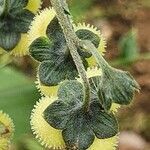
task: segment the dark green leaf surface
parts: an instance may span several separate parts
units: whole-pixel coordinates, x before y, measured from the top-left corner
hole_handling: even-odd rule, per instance
[[[66,45],[66,41],[64,36],[63,31],[60,25],[59,24],[58,19],[55,17],[49,24],[47,28],[46,33],[49,39],[51,39],[51,38],[55,40],[53,41],[59,41],[62,45]]]
[[[83,99],[83,85],[80,83],[76,81],[67,81],[63,82],[59,88],[58,93],[58,97],[62,99],[65,99],[65,101],[72,102],[75,100],[76,104],[80,104]]]
[[[20,10],[27,6],[29,0],[10,0],[9,7],[9,11],[12,12],[16,10]]]
[[[14,21],[15,26],[15,30],[21,33],[27,33],[27,32],[29,29],[30,24],[33,19],[34,15],[34,14],[29,11],[30,10],[24,9],[23,10],[19,12],[20,13],[16,15],[15,18],[15,23]]]
[[[131,75],[127,72],[126,72],[119,70],[115,69],[111,68],[113,69],[109,69],[109,71],[105,71],[107,72],[103,75],[102,82],[102,84],[100,86],[99,95],[101,99],[104,99],[102,100],[107,102],[106,103],[111,101],[119,104],[129,105],[132,100],[134,96],[135,91],[139,91],[140,88],[138,84]]]
[[[83,86],[79,83],[75,81],[70,81],[72,82],[66,81],[60,87],[58,93],[59,100],[53,103],[46,109],[44,115],[45,113],[45,118],[49,124],[55,128],[62,129],[64,129],[66,125],[66,124],[72,116],[73,113],[74,115],[74,112],[81,108],[82,104],[81,102],[83,99]],[[70,88],[71,87],[73,88]]]
[[[42,84],[49,86],[56,85],[60,82],[66,79],[76,79],[74,78],[78,76],[78,73],[75,66],[73,61],[69,61],[71,60],[69,59],[65,61],[62,61],[62,59],[59,59],[59,58],[54,61],[44,61],[40,64],[39,69],[39,77]]]
[[[68,149],[75,148],[79,149],[80,150],[85,150],[92,145],[93,142],[95,138],[94,132],[92,130],[89,126],[86,119],[86,116],[84,116],[84,113],[79,111],[80,112],[78,112],[73,115],[72,116],[70,120],[69,121],[66,126],[67,126],[65,130],[64,128],[62,135],[63,133],[63,137],[66,144],[68,148]]]
[[[109,114],[103,111],[102,110],[101,105],[97,102],[92,102],[90,109],[90,116],[89,118],[91,127],[93,130],[97,138],[103,139],[108,138],[115,136],[118,132],[118,124],[116,119],[113,114]]]
[[[90,31],[86,29],[81,29],[77,31],[76,30],[76,35],[80,38],[78,39],[85,40],[89,40],[94,44],[96,48],[98,48],[100,41],[100,40],[99,36]]]
[[[31,44],[29,49],[30,49],[29,51],[32,57],[38,61],[42,62],[43,61],[47,60],[51,59],[49,60],[53,59],[52,56],[54,55],[51,55],[50,51],[53,51],[51,50],[52,48],[52,40],[51,42],[48,38],[44,37],[39,37],[41,38],[38,38]]]
[[[0,3],[0,17],[3,13],[4,9],[4,4],[5,6],[4,0],[1,0]]]
[[[20,33],[10,32],[1,32],[0,30],[0,47],[1,47],[6,50],[9,51],[13,49],[17,44],[19,41],[21,37],[21,34]]]
[[[24,9],[26,6],[28,2],[28,0],[8,0],[10,1],[5,1],[5,4],[1,4],[0,9],[0,48],[1,46],[4,50],[9,51],[13,50],[14,48],[18,43],[20,41],[21,33],[27,33],[28,29],[29,31],[29,26],[34,16],[33,13],[26,9]]]
[[[72,106],[67,103],[66,103],[61,100],[61,101],[59,100],[57,101],[56,101],[53,103],[46,109],[44,115],[45,113],[45,118],[48,123],[53,127],[57,129],[64,129],[66,125],[66,124],[69,120],[71,115],[71,111],[75,110],[74,109],[74,105]]]
[[[58,100],[54,102],[50,105],[47,108],[44,112],[44,117],[47,122],[54,128],[62,130],[63,137],[68,149],[76,148],[82,150],[86,150],[93,143],[95,136],[95,135],[99,138],[103,139],[105,138],[109,138],[116,135],[118,132],[118,125],[116,120],[113,114],[109,114],[108,112],[105,112],[98,100],[91,100],[91,102],[88,113],[87,111],[86,113],[83,106],[84,102],[84,91],[83,86],[80,82],[76,81],[64,81],[66,82],[62,83],[58,91]]]

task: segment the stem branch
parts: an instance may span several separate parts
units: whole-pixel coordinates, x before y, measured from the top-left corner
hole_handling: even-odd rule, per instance
[[[80,42],[81,47],[87,51],[90,51],[95,58],[97,63],[98,63],[98,64],[103,70],[104,72],[105,68],[110,68],[111,67],[103,57],[97,50],[93,43],[91,41],[85,40]]]
[[[66,12],[69,12],[68,6],[66,2],[66,0],[51,0],[51,3],[56,12],[57,17],[62,28],[66,39],[67,45],[69,49],[76,66],[79,73],[83,81],[85,90],[85,101],[84,106],[86,111],[88,111],[89,107],[90,99],[90,86],[89,81],[86,74],[86,70],[85,69],[82,61],[80,56],[77,51],[77,46],[79,45],[79,41],[80,41],[76,35],[73,28],[70,18],[69,14]]]

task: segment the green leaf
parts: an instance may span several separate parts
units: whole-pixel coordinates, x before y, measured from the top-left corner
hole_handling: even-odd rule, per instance
[[[64,101],[57,100],[59,101],[56,101],[49,106],[45,111],[44,113],[45,117],[44,117],[47,122],[53,127],[57,129],[65,129],[63,128],[67,125],[66,124],[69,120],[71,115],[71,111],[75,110],[74,109],[74,104],[73,106],[67,105],[69,104],[62,102]]]
[[[78,47],[78,54],[84,58],[89,58],[93,55],[88,51],[83,51],[85,50],[80,47]]]
[[[82,108],[83,96],[84,94],[83,89],[83,85],[80,83],[76,81],[65,81],[60,87],[58,93],[58,100],[51,104],[44,112],[44,117],[47,122],[54,128],[63,130],[63,137],[69,149],[70,148],[77,147],[77,148],[82,150],[87,148],[93,143],[94,139],[94,134],[92,130],[90,128],[87,123],[86,116],[81,108]]]
[[[0,110],[2,110],[6,113],[10,115],[10,116],[13,120],[15,125],[15,136],[14,134],[15,140],[17,140],[24,134],[31,133],[30,121],[31,109],[32,111],[34,105],[36,102],[40,97],[40,95],[37,90],[34,83],[31,80],[21,73],[17,71],[12,68],[5,67],[1,69],[0,70],[0,85],[1,83],[0,90]]]
[[[16,11],[20,11],[22,9],[27,6],[29,0],[10,0],[9,5],[9,9],[10,13],[16,13]]]
[[[84,40],[88,40],[92,42],[95,46],[97,48],[98,48],[100,41],[100,40],[99,36],[88,30],[84,29],[81,29],[76,31],[76,35],[77,35],[79,39]]]
[[[21,37],[21,33],[27,33],[28,29],[29,31],[29,26],[34,17],[33,13],[26,9],[24,9],[26,6],[28,2],[28,0],[5,0],[3,5],[3,6],[0,7],[1,14],[0,19],[0,46],[5,50],[9,52],[9,51],[13,50],[18,43]],[[3,7],[5,8],[2,8]]]
[[[15,47],[18,43],[21,37],[21,35],[22,34],[13,32],[9,31],[11,32],[0,31],[0,47],[1,47],[7,51],[10,51],[15,48]]]
[[[99,138],[109,138],[117,134],[118,130],[118,126],[117,122],[115,118],[112,114],[105,112],[101,105],[97,100],[95,101],[91,99],[90,108],[89,106],[89,111],[85,111],[84,106],[84,90],[83,86],[80,82],[74,81],[64,81],[66,82],[62,83],[58,91],[58,100],[49,105],[44,112],[44,117],[47,122],[54,128],[62,130],[62,134],[65,142],[69,150],[70,149],[74,148],[84,150],[88,148],[93,143],[95,136],[95,135]]]
[[[39,74],[40,80],[42,84],[47,86],[56,85],[60,82],[66,79],[70,79],[68,80],[74,79],[78,76],[78,72],[75,64],[68,48],[61,26],[59,24],[58,20],[55,16],[54,19],[50,22],[46,31],[47,36],[52,43],[50,46],[50,42],[45,38],[41,37],[37,39],[31,44],[30,49],[31,56],[41,63],[39,67]],[[98,46],[100,40],[99,37],[92,32],[87,30],[79,30],[77,34],[83,39],[89,39]],[[83,51],[85,50],[81,48],[83,47],[77,47],[85,68],[86,70],[88,66],[88,63],[86,59],[87,58],[91,57],[91,55],[90,51]]]
[[[79,83],[76,81],[66,81],[61,85],[59,89],[58,94],[59,99],[53,103],[45,110],[44,115],[46,117],[44,117],[49,124],[55,128],[59,129],[63,129],[66,125],[66,123],[67,123],[74,112],[75,111],[77,111],[77,109],[81,108],[82,103],[81,102],[83,98],[83,86]],[[72,87],[71,89],[69,88]]]
[[[89,118],[91,127],[93,130],[97,138],[103,139],[108,138],[115,136],[118,132],[118,124],[116,119],[113,114],[109,114],[107,113],[102,111],[101,105],[97,102],[92,102],[91,106],[90,107],[90,113],[89,111],[90,116]]]
[[[17,14],[15,17],[15,23],[14,21],[15,30],[22,33],[27,33],[28,29],[29,31],[29,26],[30,26],[32,19],[33,21],[34,15],[34,14],[29,11],[30,10],[24,9],[22,10],[18,13]]]
[[[70,149],[75,148],[80,150],[84,150],[90,147],[90,144],[91,146],[95,138],[94,132],[92,130],[89,126],[86,119],[86,114],[85,117],[82,111],[80,112],[81,111],[77,112],[73,115],[72,116],[68,122],[66,126],[67,126],[66,129],[64,129],[62,133],[63,137],[68,149]]]
[[[112,69],[114,68],[110,69],[105,72],[104,73],[100,87],[99,94],[100,98],[104,100],[102,101],[106,101],[106,103],[111,101],[119,104],[126,105],[130,104],[134,96],[134,92],[137,91],[139,91],[140,88],[138,84],[131,75],[127,72],[121,71],[122,70]]]
[[[49,39],[53,39],[55,42],[59,41],[62,45],[66,45],[66,42],[65,37],[63,33],[63,31],[61,27],[57,18],[58,17],[54,17],[54,18],[49,24],[47,28],[46,33]]]
[[[76,98],[76,101],[74,102],[79,103],[83,100],[83,85],[80,83],[76,81],[66,81],[64,82],[63,82],[59,88],[58,93],[58,97],[62,99],[64,99],[69,102],[71,101],[71,102],[75,100]]]
[[[75,65],[73,61],[74,60],[69,59],[63,60],[63,58],[57,58],[59,59],[55,59],[55,61],[44,61],[40,64],[39,69],[39,77],[42,84],[49,86],[56,85],[62,81],[66,79],[71,79],[69,80],[74,79],[78,76],[78,73]]]
[[[88,40],[92,42],[95,46],[96,47],[98,48],[100,41],[100,40],[99,36],[92,32],[86,29],[81,29],[76,31],[76,35],[77,35],[79,39],[84,40]],[[91,57],[92,55],[92,53],[91,52],[84,49],[81,48],[83,47],[79,47],[78,50],[78,54],[79,52],[80,56],[87,58]]]
[[[41,37],[37,38],[34,42],[33,41],[29,48],[30,55],[35,59],[38,61],[43,62],[41,61],[50,60],[48,59],[52,60],[53,55],[51,55],[50,51],[52,51],[52,53],[56,53],[54,52],[56,51],[53,52],[52,45],[52,41],[45,37]]]
[[[5,23],[2,21],[0,23],[0,30],[4,25]]]

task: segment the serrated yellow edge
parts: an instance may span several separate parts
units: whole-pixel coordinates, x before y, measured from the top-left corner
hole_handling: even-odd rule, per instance
[[[21,34],[21,38],[20,40],[16,46],[10,53],[10,55],[18,56],[20,56],[18,57],[23,56],[28,54],[28,50],[29,42],[28,44],[29,38],[28,40],[28,35],[27,33],[23,33]],[[28,5],[27,3],[26,9],[27,9],[34,13],[35,14],[41,7],[42,1],[40,0],[29,0]],[[0,46],[0,54],[5,53],[7,52],[2,48]]]
[[[55,97],[50,97],[52,98],[47,97],[43,97],[39,102],[37,102],[32,112],[31,119],[31,126],[33,133],[42,145],[46,147],[47,148],[52,149],[50,148],[57,149],[61,149],[65,148],[65,144],[62,137],[62,132],[61,130],[57,130],[52,127],[44,120],[43,115],[44,110],[53,102],[58,99]]]
[[[2,123],[9,131],[9,133],[5,135],[1,136],[0,137],[0,150],[8,150],[10,145],[10,141],[12,137],[12,136],[14,133],[14,125],[12,120],[9,116],[9,115],[6,114],[1,111],[0,112],[0,123]]]
[[[111,138],[105,139],[101,139],[95,138],[94,143],[87,149],[90,150],[116,150],[118,143],[118,135],[115,136]]]
[[[45,37],[47,37],[46,32],[47,28],[49,24],[53,19],[56,15],[55,10],[52,8],[45,8],[45,9],[39,12],[35,17],[31,24],[30,29],[28,33],[29,41],[29,45],[36,39],[42,36]],[[39,78],[38,76],[37,78],[36,85],[41,94],[41,95],[52,96],[56,96],[57,94],[58,86],[45,86],[40,83]]]
[[[59,85],[55,86],[46,86],[42,85],[39,79],[39,77],[37,74],[37,81],[35,83],[37,88],[41,95],[42,96],[47,96],[52,97],[50,96],[54,97],[52,96],[57,96],[57,92],[59,87]]]
[[[14,130],[14,125],[12,120],[9,116],[9,115],[6,114],[1,111],[0,112],[0,123],[2,123],[7,129],[8,127],[9,132],[9,136],[8,134],[6,138],[11,138],[12,134],[13,136]]]
[[[43,115],[44,110],[52,103],[56,100],[57,100],[57,97],[44,97],[38,102],[37,102],[32,111],[31,118],[31,128],[33,132],[33,133],[42,145],[47,148],[51,149],[65,149],[66,146],[62,136],[62,131],[60,130],[55,129],[52,127],[44,120]],[[107,150],[115,150],[118,142],[118,135],[108,139],[101,139],[95,138],[95,139],[93,143],[88,149],[89,150],[100,150],[98,149]]]
[[[0,136],[0,150],[8,150],[10,145],[10,140],[6,138],[1,138]]]
[[[56,15],[56,14],[53,8],[45,8],[45,9],[39,12],[35,17],[31,24],[30,29],[28,33],[29,41],[29,45],[36,39],[42,36],[47,37],[46,32],[47,28],[49,24],[53,19]]]

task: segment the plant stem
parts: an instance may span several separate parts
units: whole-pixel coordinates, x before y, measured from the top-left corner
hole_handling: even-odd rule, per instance
[[[90,51],[94,57],[95,57],[96,61],[103,71],[107,70],[105,69],[107,68],[111,68],[111,67],[103,57],[97,50],[93,43],[91,41],[85,40],[80,42],[80,46],[87,51]]]
[[[86,70],[85,69],[82,61],[80,56],[77,51],[77,46],[79,45],[79,41],[80,41],[76,35],[74,31],[73,26],[70,19],[68,6],[66,2],[66,0],[51,0],[51,3],[56,12],[57,17],[62,28],[66,39],[67,45],[69,49],[76,66],[79,73],[83,81],[85,90],[84,96],[85,100],[84,107],[85,107],[85,111],[88,111],[89,107],[90,99],[90,86],[89,81],[86,74]]]

